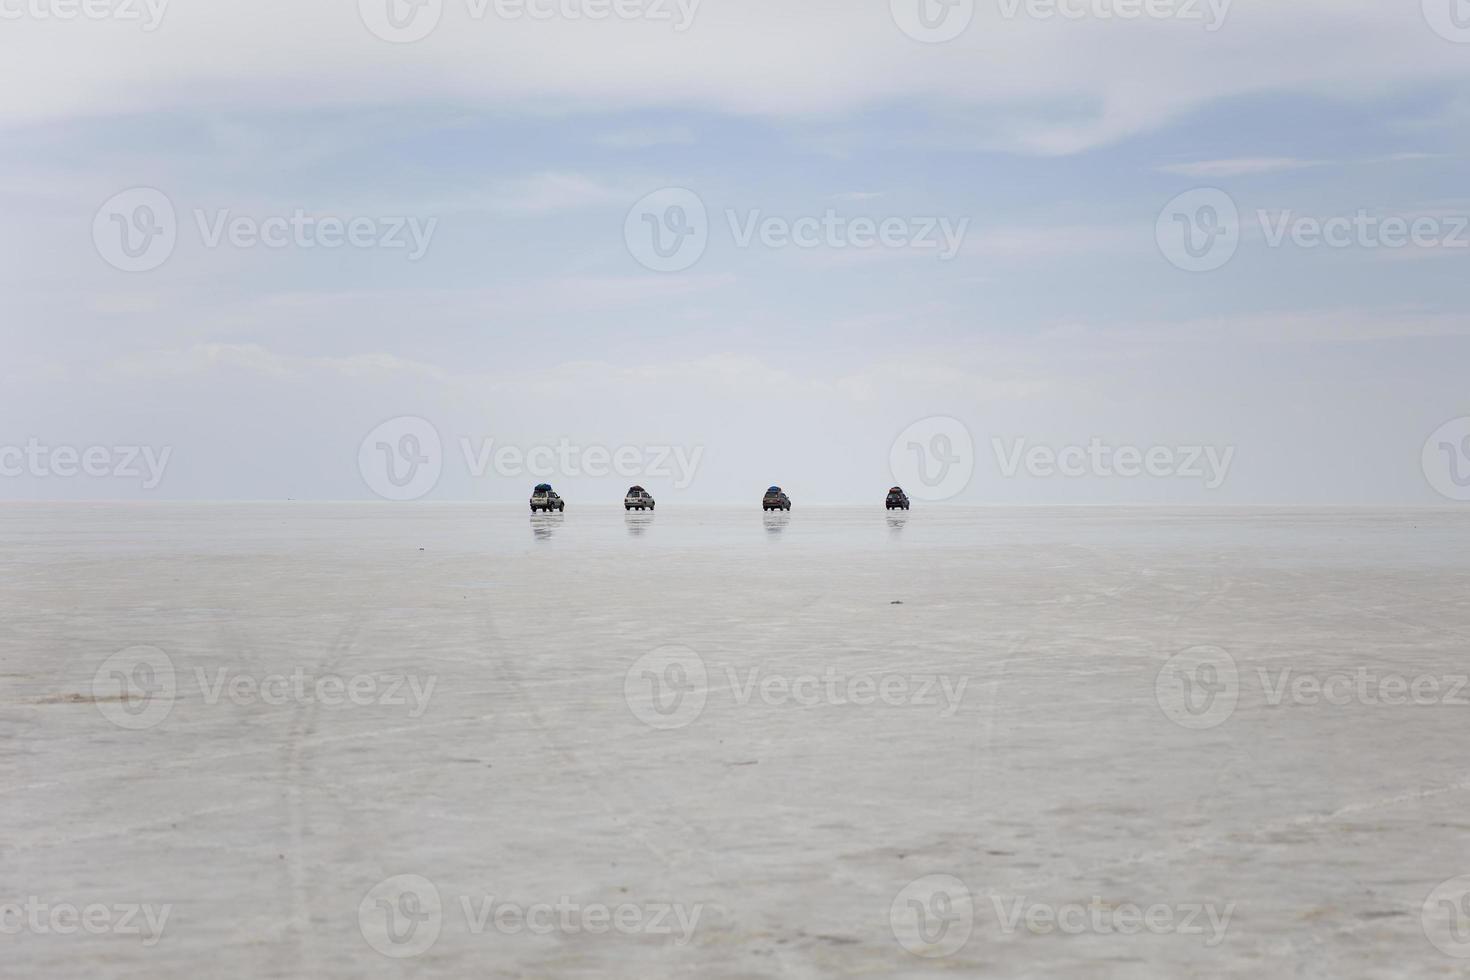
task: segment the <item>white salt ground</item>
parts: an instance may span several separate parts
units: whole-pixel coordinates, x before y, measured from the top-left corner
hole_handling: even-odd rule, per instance
[[[765,976],[1420,977],[1463,975],[1470,958],[1470,795],[1470,511],[989,510],[922,506],[897,517],[876,508],[681,508],[670,498],[651,516],[570,501],[565,517],[532,517],[520,507],[456,505],[0,505],[0,975],[12,977],[761,977]]]

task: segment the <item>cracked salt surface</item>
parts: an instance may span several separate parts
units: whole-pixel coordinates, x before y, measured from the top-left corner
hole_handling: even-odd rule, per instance
[[[832,974],[1151,977],[1426,977],[1467,969],[1453,925],[1470,926],[1452,879],[1470,872],[1465,692],[1452,689],[1470,669],[1470,513],[1463,511],[1230,511],[815,508],[680,508],[672,501],[649,516],[570,501],[565,516],[472,505],[5,505],[0,508],[0,923],[0,976],[815,976]]]

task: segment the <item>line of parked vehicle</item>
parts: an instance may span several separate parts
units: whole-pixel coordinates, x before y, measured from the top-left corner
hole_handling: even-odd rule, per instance
[[[536,484],[530,499],[531,512],[564,512],[566,508],[565,502],[550,484]],[[624,499],[625,510],[655,510],[656,503],[650,492],[636,485],[629,488]],[[770,486],[762,496],[762,509],[766,511],[790,511],[792,507],[790,497],[778,486]],[[900,509],[907,511],[910,506],[909,498],[900,486],[889,488],[885,500],[885,506],[887,510]]]

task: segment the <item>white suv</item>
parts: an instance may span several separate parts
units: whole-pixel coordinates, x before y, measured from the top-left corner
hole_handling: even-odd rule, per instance
[[[625,510],[637,509],[642,510],[646,508],[651,511],[655,509],[655,502],[651,495],[643,488],[639,486],[634,486],[629,488],[624,500]]]
[[[539,510],[547,512],[555,511],[564,512],[565,504],[561,497],[553,490],[549,484],[541,484],[536,486],[530,499],[530,508],[533,513]]]

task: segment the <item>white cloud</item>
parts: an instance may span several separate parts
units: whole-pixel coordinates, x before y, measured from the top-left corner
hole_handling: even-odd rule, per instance
[[[302,380],[323,374],[333,374],[348,378],[367,378],[397,375],[411,375],[429,381],[445,381],[450,375],[437,367],[386,353],[367,353],[342,356],[298,356],[281,354],[258,344],[236,344],[208,343],[181,350],[159,351],[123,355],[108,365],[112,373],[131,378],[175,378],[210,374],[223,369],[235,369],[279,380]]]
[[[544,172],[521,178],[497,181],[486,195],[477,201],[458,202],[459,208],[479,206],[489,211],[536,214],[598,206],[623,205],[635,197],[629,191],[613,187],[597,179],[578,174]]]
[[[214,0],[207,4],[170,4],[160,28],[148,34],[135,25],[9,20],[0,36],[0,88],[24,96],[3,100],[0,124],[149,112],[294,107],[447,105],[515,113],[677,108],[799,118],[894,105],[980,116],[953,135],[1031,153],[1066,154],[1150,130],[1216,99],[1288,90],[1345,99],[1378,98],[1398,85],[1429,85],[1470,75],[1463,48],[1446,43],[1429,29],[1416,3],[1389,4],[1376,0],[1236,0],[1222,29],[1209,33],[1199,23],[1007,19],[985,3],[964,35],[944,45],[920,45],[897,30],[885,2],[857,5],[779,0],[702,3],[691,28],[681,33],[666,23],[474,19],[463,1],[446,0],[438,29],[417,44],[392,45],[373,36],[359,20],[357,4],[331,0]]]
[[[629,129],[601,134],[594,141],[600,145],[616,149],[644,149],[659,146],[691,145],[697,142],[693,131],[685,127],[666,127],[658,128]]]

